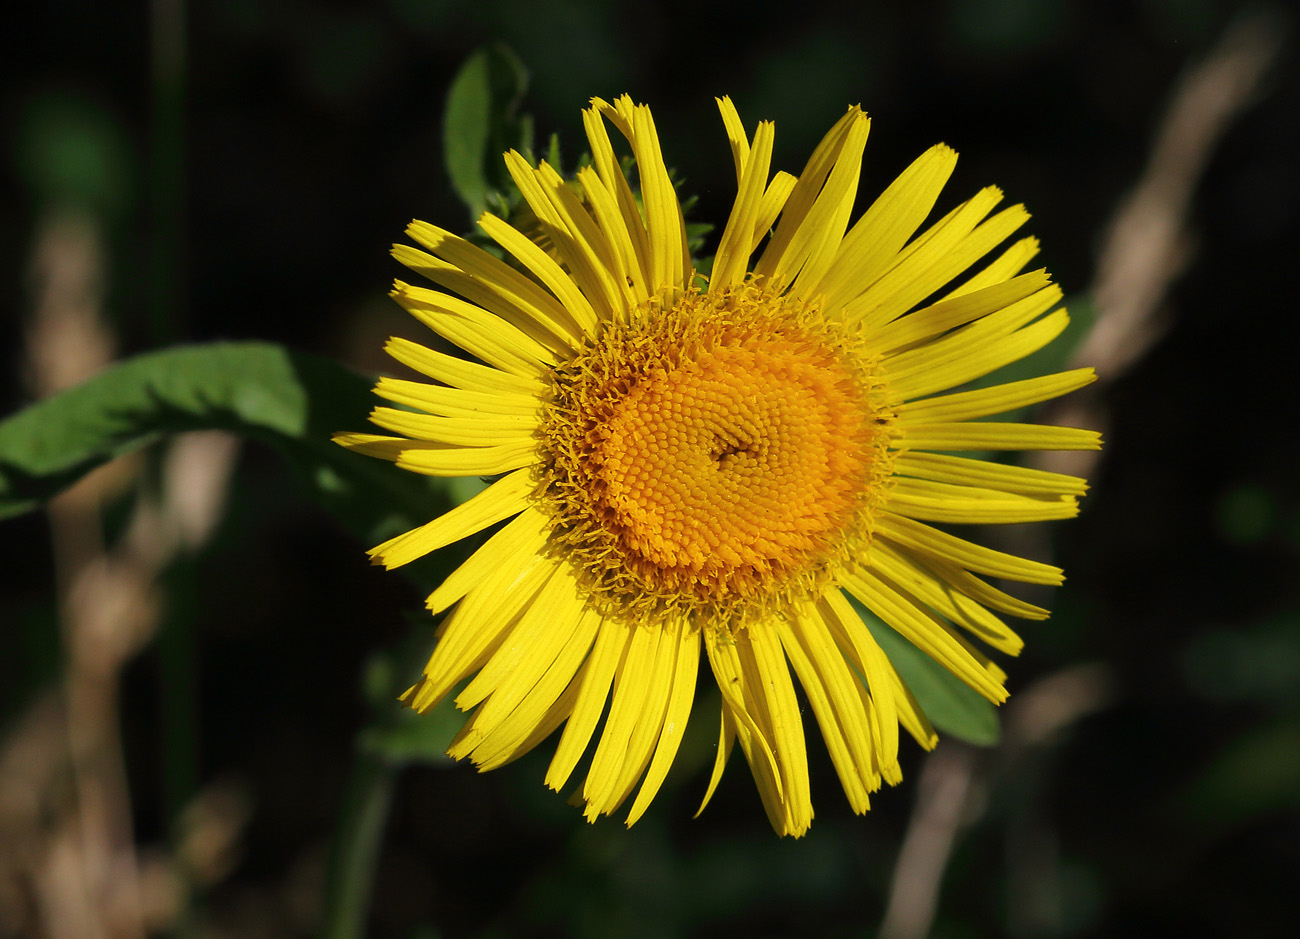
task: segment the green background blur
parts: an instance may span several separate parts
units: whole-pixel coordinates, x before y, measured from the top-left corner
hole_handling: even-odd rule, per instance
[[[580,111],[590,96],[626,93],[653,106],[667,161],[700,198],[694,218],[723,224],[734,192],[734,171],[713,96],[730,94],[746,122],[776,121],[775,166],[794,172],[846,105],[859,102],[874,117],[861,192],[877,193],[925,147],[942,140],[963,154],[941,210],[993,182],[1030,208],[1045,264],[1083,315],[1105,226],[1140,176],[1175,84],[1249,8],[1216,0],[972,0],[911,4],[748,3],[614,5],[591,0],[196,2],[185,8],[178,83],[160,86],[151,69],[151,8],[139,3],[59,1],[29,7],[8,32],[0,100],[0,414],[31,400],[25,352],[35,234],[53,213],[91,218],[105,251],[103,316],[121,356],[177,342],[267,338],[377,372],[386,335],[420,335],[384,293],[399,269],[386,252],[411,217],[468,229],[442,164],[442,106],[452,75],[474,48],[504,40],[528,66],[539,139],[558,131],[569,169],[582,149]],[[1293,892],[1300,867],[1300,456],[1292,279],[1300,269],[1300,87],[1292,23],[1274,10],[1269,29],[1292,32],[1254,101],[1234,118],[1196,182],[1185,228],[1187,265],[1159,306],[1158,338],[1104,388],[1107,446],[1079,520],[1049,526],[1068,584],[1050,597],[1051,621],[1024,624],[1027,651],[1009,666],[1011,695],[1067,668],[1094,665],[1107,690],[1094,709],[1034,748],[977,752],[975,785],[942,884],[933,936],[1263,936],[1284,934],[1300,909]],[[164,850],[188,801],[215,785],[233,790],[246,808],[223,869],[155,931],[200,936],[308,936],[320,919],[325,865],[357,735],[371,718],[361,689],[371,655],[426,627],[415,587],[366,564],[363,545],[314,505],[268,449],[242,448],[226,511],[210,542],[167,570],[161,636],[132,657],[121,677],[121,739],[136,845]],[[816,823],[801,841],[774,838],[738,754],[706,814],[691,820],[707,778],[717,711],[700,704],[696,730],[650,812],[631,832],[611,818],[592,826],[540,783],[551,745],[492,775],[449,764],[413,767],[402,774],[379,859],[371,936],[876,936],[926,760],[905,743],[903,786],[878,794],[867,817],[850,814],[818,740],[812,762]],[[33,512],[0,528],[0,743],[63,672],[48,522]],[[0,934],[40,935],[34,887],[15,878],[0,884]],[[109,504],[104,523],[111,539],[125,509]]]

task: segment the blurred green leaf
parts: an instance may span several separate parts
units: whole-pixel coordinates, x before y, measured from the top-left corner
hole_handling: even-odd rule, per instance
[[[406,639],[395,647],[378,651],[367,662],[363,680],[364,695],[375,717],[373,722],[359,733],[357,744],[360,751],[389,765],[398,766],[411,763],[428,764],[451,764],[446,751],[456,733],[465,722],[466,716],[456,710],[450,696],[423,715],[397,705],[397,699],[413,682],[427,659],[434,641],[428,615],[411,618]]]
[[[15,167],[24,184],[43,201],[78,204],[113,217],[120,215],[131,203],[131,173],[129,132],[112,110],[89,98],[65,93],[46,93],[33,96],[25,102],[22,118],[12,143]]]
[[[553,132],[549,137],[547,149],[544,159],[552,166],[559,170],[562,164],[559,134]]]
[[[1257,544],[1267,538],[1277,526],[1280,516],[1278,501],[1274,494],[1262,485],[1250,483],[1240,483],[1227,490],[1220,498],[1214,512],[1217,530],[1226,541],[1238,547],[1247,547]]]
[[[936,730],[977,746],[992,746],[1000,740],[1000,723],[995,706],[857,602],[853,600],[853,605],[918,702]]]
[[[1273,813],[1293,811],[1300,803],[1300,719],[1288,716],[1250,730],[1228,744],[1186,788],[1176,804],[1185,818],[1196,818],[1201,826],[1219,829],[1240,825]]]
[[[390,765],[421,764],[452,764],[446,751],[455,735],[466,721],[466,715],[456,711],[450,699],[445,699],[423,715],[393,703],[385,718],[361,731],[357,742],[360,750]]]
[[[1208,627],[1191,636],[1182,653],[1183,674],[1189,687],[1195,694],[1216,702],[1255,702],[1285,709],[1296,709],[1300,704],[1300,610],[1290,609],[1262,621],[1250,622],[1234,622],[1229,626]]]
[[[369,540],[427,521],[451,505],[442,482],[399,472],[385,463],[344,450],[329,440],[333,431],[363,428],[372,403],[370,380],[331,361],[267,343],[248,342],[172,348],[122,361],[78,386],[33,404],[0,422],[0,519],[30,510],[95,467],[148,444],[164,434],[198,430],[223,429],[270,443],[302,474],[317,497],[349,527]]]
[[[991,56],[1023,55],[1050,43],[1060,35],[1067,23],[1067,5],[1059,0],[967,0],[960,3],[950,3],[948,11],[948,29],[960,43],[973,51]]]
[[[497,44],[477,51],[468,58],[455,77],[448,93],[444,117],[444,160],[454,189],[475,219],[485,210],[489,194],[505,185],[501,154],[512,147],[528,154],[532,147],[532,123],[529,117],[516,117],[515,112],[528,86],[528,72],[521,60],[506,46]]]

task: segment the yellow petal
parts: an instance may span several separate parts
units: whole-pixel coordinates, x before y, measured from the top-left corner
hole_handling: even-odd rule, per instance
[[[709,783],[701,803],[695,814],[697,818],[707,806],[716,790],[735,742],[736,736],[735,721],[729,708],[724,705],[721,710],[719,740],[716,747],[715,759]]]
[[[671,621],[661,625],[662,634],[656,649],[654,662],[643,703],[639,710],[639,718],[629,739],[623,767],[613,788],[603,799],[607,812],[613,812],[625,801],[651,761],[657,742],[662,736],[672,698],[672,686],[681,649],[681,635],[687,624],[675,616]],[[634,820],[630,817],[626,824],[631,825]]]
[[[709,286],[709,290],[722,290],[744,280],[750,255],[754,247],[754,236],[770,167],[774,130],[771,122],[761,122],[755,135],[754,146],[750,152],[740,181],[738,194],[715,256]]]
[[[798,838],[807,831],[813,817],[807,761],[807,748],[800,716],[800,708],[782,646],[773,628],[759,626],[747,629],[745,639],[737,639],[737,647],[748,670],[751,661],[758,679],[754,684],[755,699],[766,719],[783,784],[782,808],[786,824],[786,833]]]
[[[684,287],[690,266],[681,207],[665,166],[656,129],[649,108],[643,105],[636,105],[624,94],[611,105],[597,98],[592,99],[593,106],[621,132],[631,145],[639,176],[645,224],[650,293],[656,294],[665,289],[675,291]]]
[[[428,597],[426,607],[435,614],[444,610],[486,579],[496,570],[508,563],[516,563],[537,553],[545,543],[550,533],[550,520],[541,512],[530,506],[498,531],[440,584]]]
[[[1027,298],[1051,286],[1050,277],[1045,270],[1039,270],[953,297],[949,297],[908,314],[885,325],[870,334],[870,347],[882,353],[891,353],[941,336],[948,331],[979,319]],[[1041,308],[1046,310],[1053,300]]]
[[[487,659],[533,599],[553,569],[553,564],[535,555],[505,563],[479,585],[472,589],[444,621],[438,641],[424,670],[424,680],[402,698],[409,706],[423,712],[438,702],[451,688],[474,672]]]
[[[1020,274],[1026,264],[1039,253],[1039,240],[1032,236],[1017,240],[993,261],[948,293],[943,299],[954,298],[1010,280]]]
[[[369,554],[374,561],[390,569],[400,566],[521,512],[527,506],[533,487],[529,471],[517,470],[438,518],[402,535],[396,537],[370,550]]]
[[[766,249],[755,267],[755,274],[765,278],[771,276],[815,202],[843,147],[850,128],[865,117],[859,107],[852,107],[828,132],[814,150],[785,202],[780,220]]]
[[[540,396],[545,390],[539,383],[526,391],[499,390],[506,382],[484,382],[466,387],[448,387],[426,383],[420,391],[423,409],[444,416],[514,416],[535,417],[542,404]],[[385,348],[397,360],[427,374],[440,370],[441,362],[434,356],[439,355],[414,342],[393,338]],[[477,367],[504,376],[508,374],[496,370]],[[443,374],[450,374],[452,370],[444,370]],[[486,387],[494,383],[496,388]]]
[[[913,449],[956,451],[969,450],[1100,450],[1101,438],[1097,431],[1046,425],[973,421],[967,422],[927,424],[907,427],[898,444]]]
[[[607,240],[611,248],[612,275],[624,285],[629,308],[645,301],[649,296],[645,275],[635,241],[618,206],[615,194],[610,191],[594,169],[590,166],[579,168],[578,176],[603,237]]]
[[[956,163],[957,155],[951,148],[941,144],[932,147],[910,165],[872,204],[845,237],[816,291],[823,294],[827,309],[836,312],[875,283],[894,262],[896,256],[933,208]]]
[[[478,220],[478,225],[506,251],[513,256],[543,284],[560,302],[587,336],[597,333],[598,317],[590,301],[581,291],[570,275],[542,249],[508,223],[489,213],[484,213]]]
[[[1002,192],[995,187],[988,187],[930,228],[899,254],[896,263],[869,288],[846,304],[846,318],[872,330],[897,318],[949,280],[971,265],[1028,218],[1028,213],[1018,206],[1003,212],[980,224],[1002,197]]]
[[[450,232],[424,222],[414,221],[407,229],[407,235],[433,252],[442,263],[430,263],[428,255],[403,246],[394,246],[394,255],[401,262],[521,327],[530,319],[546,333],[568,345],[582,337],[581,329],[560,303],[543,288],[516,269],[481,248]]]
[[[535,723],[530,725],[521,719],[508,727],[512,732],[509,736],[500,728],[474,751],[473,758],[480,772],[486,772],[501,767],[525,755],[552,734],[571,714],[577,698],[578,684],[571,681],[550,704],[545,705]],[[551,687],[544,678],[520,707],[542,707],[539,696],[543,690],[549,691]],[[529,726],[532,728],[525,737],[517,738],[513,733]],[[560,659],[555,666],[559,667]]]
[[[561,563],[553,566],[541,588],[504,640],[456,699],[456,706],[462,710],[470,710],[486,700],[492,701],[484,722],[483,733],[490,731],[494,723],[507,715],[551,663],[577,626],[582,610],[572,572],[568,565]],[[496,693],[506,688],[504,695]]]
[[[933,557],[981,574],[1024,582],[1056,586],[1064,582],[1064,575],[1060,568],[1023,558],[970,542],[924,524],[883,510],[877,517],[875,524],[876,533],[922,558]]]
[[[778,171],[773,177],[764,194],[761,202],[751,242],[756,245],[769,233],[777,217],[782,211],[787,200],[797,183],[797,178],[783,171]]]
[[[390,296],[409,313],[440,336],[492,366],[517,375],[534,378],[542,373],[542,367],[559,362],[557,354],[550,346],[483,308],[445,293],[412,286],[396,280]]]
[[[1083,368],[989,387],[910,402],[900,410],[900,420],[911,423],[962,421],[997,414],[1024,407],[1067,394],[1096,380],[1096,372],[1091,368]]]
[[[1025,619],[1042,620],[1049,618],[1049,611],[1020,599],[996,588],[962,568],[935,558],[926,558],[926,564],[956,590],[966,595],[976,602],[990,608]]]
[[[594,647],[576,681],[579,688],[578,697],[551,762],[545,780],[547,786],[556,791],[563,787],[586,749],[605,706],[616,671],[622,661],[633,630],[623,623],[607,620],[600,624]]]
[[[754,690],[748,688],[734,642],[729,635],[706,629],[704,635],[706,652],[726,709],[729,713],[735,730],[760,789],[766,787],[778,804],[783,797],[781,778],[775,757],[760,725],[756,722],[750,697]]]
[[[508,446],[525,444],[530,439],[536,447],[536,435],[540,422],[537,418],[511,417],[483,418],[447,417],[385,407],[378,407],[372,410],[369,419],[378,426],[413,439],[452,445],[472,447],[495,445]],[[398,458],[395,452],[389,459]]]
[[[583,112],[583,120],[598,176],[608,191],[614,195],[618,210],[633,246],[637,273],[633,277],[642,289],[651,292],[657,289],[650,286],[649,243],[644,221],[634,195],[614,153],[602,115],[602,107],[609,107],[597,99],[593,99],[593,107]]]
[[[980,377],[1036,351],[1059,336],[1070,320],[1064,308],[1014,330],[1006,328],[1014,318],[1027,321],[1055,302],[1057,290],[1053,287],[1010,307],[954,332],[940,339],[886,358],[884,368],[889,377],[890,394],[906,400],[948,389]]]
[[[613,319],[615,312],[626,308],[626,281],[620,282],[612,273],[616,263],[613,248],[590,213],[567,183],[554,168],[543,161],[535,172],[516,154],[513,160],[508,153],[507,162],[516,165],[519,177],[531,177],[539,197],[548,200],[556,221],[552,224],[553,240],[566,268],[596,309],[601,321]]]
[[[886,623],[991,702],[1000,703],[1006,699],[1007,693],[1000,680],[975,653],[940,620],[893,584],[869,569],[860,569],[841,576],[844,586],[865,606]]]
[[[585,816],[592,821],[600,814],[606,814],[616,807],[616,788],[628,761],[629,745],[643,718],[643,712],[651,703],[647,699],[655,678],[655,665],[662,634],[660,629],[638,624],[632,626],[625,659],[616,672],[609,713],[582,789],[582,796],[587,805]]]
[[[376,395],[399,404],[446,418],[511,422],[519,430],[537,425],[541,403],[534,398],[530,407],[518,399],[501,399],[492,395],[442,387],[425,382],[385,377],[379,379],[374,389]]]
[[[393,358],[426,375],[455,388],[507,396],[527,396],[534,400],[547,391],[547,384],[539,378],[520,376],[436,351],[404,338],[393,337],[385,344],[385,349]]]
[[[903,477],[896,478],[888,496],[890,511],[915,519],[960,524],[1001,524],[1071,518],[1078,514],[1077,500],[1071,496],[1030,496],[1000,492],[995,490]]]
[[[700,630],[683,623],[676,644],[676,658],[667,710],[652,761],[626,821],[629,827],[639,819],[659,790],[675,757],[688,720],[693,700],[699,664]]]
[[[812,708],[841,784],[855,813],[861,814],[869,809],[868,783],[872,767],[868,761],[865,773],[847,741],[841,722],[847,723],[855,710],[858,727],[866,725],[866,716],[855,690],[847,686],[852,695],[835,694],[839,689],[833,688],[816,666],[800,635],[783,617],[776,625],[784,649]],[[808,617],[799,617],[801,624],[808,623]],[[845,711],[845,718],[839,717],[842,707]]]
[[[838,588],[825,591],[817,606],[817,611],[828,631],[843,653],[856,667],[866,682],[866,687],[855,681],[861,705],[873,731],[872,736],[876,741],[877,771],[888,781],[892,782],[898,754],[898,715],[896,689],[901,684],[891,663],[855,610]]]
[[[546,628],[538,629],[523,618],[461,695],[466,696],[486,671],[498,670],[487,682],[496,684],[448,752],[456,759],[469,756],[482,772],[509,762],[521,744],[543,726],[559,726],[551,712],[577,672],[594,639],[599,620],[577,601],[546,615]],[[544,587],[533,609],[545,602],[548,596]],[[527,653],[520,653],[517,648],[527,645]]]
[[[632,118],[633,134],[631,139],[640,180],[650,252],[652,278],[651,283],[652,291],[683,287],[691,267],[681,207],[664,162],[656,129],[649,108],[642,105],[636,107]]]
[[[735,168],[738,188],[743,188],[744,171],[749,161],[749,142],[738,113],[729,95],[715,99],[722,117],[732,152]]]
[[[870,127],[870,120],[864,117],[850,127],[844,146],[822,191],[799,230],[792,239],[784,260],[791,265],[790,270],[799,269],[790,290],[797,296],[815,296],[819,290],[817,286],[834,261],[843,239],[854,204],[861,172],[863,152]],[[782,281],[778,272],[777,281]]]
[[[1023,647],[1023,640],[1000,619],[979,603],[962,594],[951,589],[931,571],[906,555],[895,551],[888,544],[878,543],[871,546],[870,566],[904,588],[938,614],[965,628],[999,651],[1017,656]]]
[[[415,445],[401,451],[396,460],[397,467],[414,472],[438,477],[489,476],[501,474],[537,463],[540,459],[536,441],[530,438],[502,446],[470,447],[455,446],[444,448],[440,445],[426,444],[419,441],[409,442]]]
[[[893,466],[895,474],[964,485],[976,486],[1029,495],[1084,495],[1089,487],[1083,478],[1038,469],[944,454],[909,451],[895,455]]]

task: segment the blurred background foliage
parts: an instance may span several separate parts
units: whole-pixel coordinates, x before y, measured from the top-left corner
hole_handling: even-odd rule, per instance
[[[336,820],[352,811],[377,819],[375,898],[365,934],[379,937],[764,935],[875,936],[1277,935],[1299,912],[1291,890],[1300,859],[1300,443],[1289,318],[1300,253],[1300,94],[1293,24],[1277,9],[1216,0],[949,0],[916,4],[732,2],[621,7],[596,0],[116,3],[62,1],[29,6],[0,63],[0,414],[82,381],[114,359],[186,341],[271,340],[372,373],[386,368],[382,340],[420,332],[384,295],[397,270],[386,250],[412,216],[467,230],[472,222],[447,170],[444,101],[457,69],[477,47],[503,41],[532,74],[524,102],[539,142],[557,133],[566,169],[581,152],[580,106],[625,92],[653,105],[667,160],[698,200],[694,218],[722,223],[734,192],[733,169],[712,96],[731,94],[746,121],[776,121],[775,165],[793,172],[847,103],[860,103],[875,117],[861,192],[877,193],[922,149],[942,139],[963,153],[945,206],[992,182],[1031,208],[1044,262],[1072,296],[1080,353],[1104,360],[1101,388],[1072,407],[1108,434],[1081,519],[1038,532],[995,531],[1006,547],[1054,555],[1070,574],[1047,624],[1026,624],[1000,747],[905,753],[903,786],[880,794],[865,819],[849,813],[824,753],[813,756],[816,824],[800,842],[773,838],[739,759],[706,814],[691,820],[712,754],[713,702],[698,703],[696,726],[652,811],[630,832],[613,819],[590,826],[541,784],[547,748],[493,775],[436,762],[403,769],[379,806],[348,801],[356,752],[398,763],[449,733],[439,722],[371,724],[408,676],[392,649],[431,641],[416,585],[366,564],[367,540],[329,516],[271,447],[194,434],[108,465],[49,506],[5,521],[0,568],[0,935],[60,937],[312,935],[334,898],[326,886]],[[1217,126],[1178,136],[1176,100],[1206,114],[1253,62],[1263,68]],[[1228,43],[1238,65],[1187,91],[1187,80]],[[1103,335],[1144,288],[1135,326]],[[1129,282],[1106,273],[1116,257],[1134,262]],[[1115,250],[1120,220],[1138,234]]]

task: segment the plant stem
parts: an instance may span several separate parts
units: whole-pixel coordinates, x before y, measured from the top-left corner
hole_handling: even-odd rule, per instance
[[[388,819],[397,767],[359,749],[349,782],[331,856],[328,874],[324,924],[321,935],[326,939],[360,939],[364,934],[372,893],[376,863]]]
[[[149,285],[150,333],[156,347],[174,343],[183,334],[182,323],[186,313],[185,284],[186,251],[186,89],[187,83],[186,40],[187,0],[151,0],[151,129],[149,174],[150,258]]]

